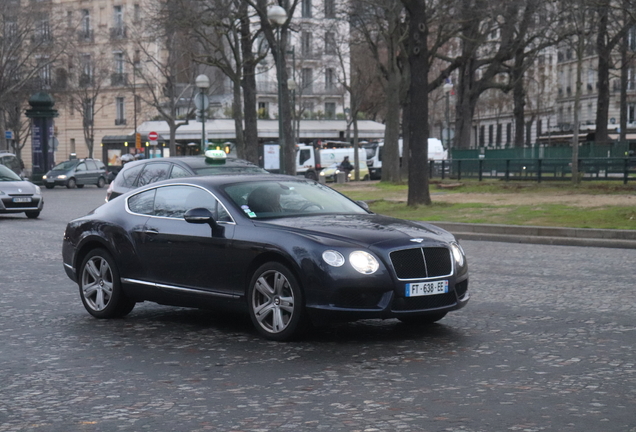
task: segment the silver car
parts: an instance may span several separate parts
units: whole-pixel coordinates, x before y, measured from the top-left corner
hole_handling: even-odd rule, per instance
[[[20,213],[24,212],[28,218],[37,218],[40,214],[43,208],[43,198],[40,187],[28,181],[24,180],[10,169],[3,165],[0,165],[0,214],[5,213]]]

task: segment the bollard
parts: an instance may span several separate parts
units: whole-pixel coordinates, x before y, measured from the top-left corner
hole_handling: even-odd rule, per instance
[[[346,181],[346,173],[343,171],[337,173],[337,183],[345,183]]]

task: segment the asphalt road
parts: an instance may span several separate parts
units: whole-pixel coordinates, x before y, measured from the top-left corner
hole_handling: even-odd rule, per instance
[[[303,340],[292,343],[274,343],[258,338],[247,317],[141,303],[126,319],[105,321],[93,319],[82,307],[77,288],[64,274],[61,259],[61,241],[65,223],[102,203],[106,191],[90,186],[80,190],[45,189],[45,209],[37,221],[21,215],[0,215],[0,431],[429,431],[433,432],[554,431],[636,432],[636,297],[634,290],[636,250],[463,241],[471,269],[471,303],[431,327],[411,327],[394,320],[361,322],[316,329]]]

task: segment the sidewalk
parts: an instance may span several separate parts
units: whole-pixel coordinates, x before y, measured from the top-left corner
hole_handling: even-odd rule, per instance
[[[558,245],[617,248],[636,249],[636,230],[618,230],[550,227],[498,225],[486,224],[470,224],[446,222],[430,222],[454,234],[457,239],[464,240],[490,241]]]

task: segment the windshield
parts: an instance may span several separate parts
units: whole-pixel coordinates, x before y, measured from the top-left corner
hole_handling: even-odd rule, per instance
[[[261,181],[255,182],[246,182],[238,184],[228,185],[224,189],[236,206],[252,219],[319,214],[368,214],[368,212],[352,201],[330,188],[314,182],[301,180],[297,181]]]
[[[0,165],[0,181],[21,181],[22,179],[15,173],[10,169],[4,165]]]
[[[66,171],[72,168],[77,164],[77,160],[70,160],[61,163],[52,168],[52,171]]]

